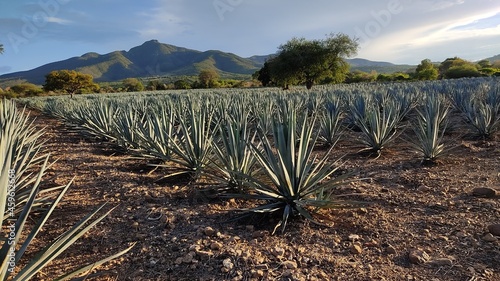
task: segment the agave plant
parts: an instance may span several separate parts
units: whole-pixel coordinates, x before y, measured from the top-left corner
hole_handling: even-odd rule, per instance
[[[313,155],[313,149],[318,136],[313,134],[314,120],[310,124],[304,117],[300,133],[296,132],[298,126],[296,111],[290,110],[285,122],[273,121],[273,131],[274,147],[268,137],[263,131],[259,131],[259,136],[262,142],[262,148],[252,144],[250,146],[261,167],[262,177],[248,176],[246,184],[251,191],[246,194],[240,194],[228,195],[234,197],[264,201],[268,203],[251,209],[242,210],[246,212],[269,213],[282,212],[282,218],[275,228],[275,232],[280,226],[284,232],[289,219],[297,216],[301,216],[316,223],[314,216],[320,208],[342,208],[357,205],[353,202],[343,201],[332,196],[332,192],[339,186],[346,183],[349,175],[345,174],[335,178],[330,178],[338,168],[338,161],[330,162],[327,153],[320,159]]]
[[[326,102],[323,110],[320,114],[320,118],[319,137],[320,141],[324,142],[328,146],[333,147],[337,142],[340,138],[342,130],[342,121],[341,123],[342,116],[341,99],[337,97],[330,97]]]
[[[190,99],[184,104],[180,103],[177,111],[177,120],[179,123],[178,136],[175,142],[171,136],[171,151],[173,155],[172,161],[182,166],[182,171],[171,175],[188,174],[194,179],[198,179],[202,174],[203,170],[209,162],[209,158],[213,149],[213,143],[214,131],[217,130],[218,123],[213,120],[214,112],[213,108],[206,104],[201,106],[200,102]]]
[[[367,147],[367,149],[379,156],[380,156],[382,150],[396,138],[400,132],[398,130],[400,126],[400,122],[402,118],[400,114],[400,110],[397,105],[393,100],[387,100],[384,104],[377,102],[370,102],[370,100],[363,96],[359,96],[351,107],[352,117],[356,126],[362,131],[362,141]]]
[[[478,136],[486,139],[492,137],[500,128],[500,89],[497,87],[490,90],[483,95],[477,94],[466,103],[462,107],[465,117],[469,121],[468,123],[474,127]]]
[[[423,164],[434,164],[438,158],[446,154],[448,150],[443,142],[443,138],[448,122],[449,107],[439,94],[431,94],[426,99],[423,105],[420,109],[416,109],[418,114],[416,124],[413,126],[414,132],[417,138],[411,142],[414,148],[423,155]]]
[[[24,113],[17,112],[10,107],[5,107],[4,102],[0,102],[0,114],[1,118],[0,141],[0,201],[0,229],[7,232],[4,239],[0,240],[2,244],[0,248],[0,280],[29,280],[61,254],[79,238],[108,215],[111,210],[98,217],[94,218],[105,206],[105,204],[86,216],[69,230],[65,232],[27,261],[23,260],[24,255],[60,201],[70,185],[49,189],[56,192],[57,196],[45,197],[44,204],[45,208],[31,228],[26,227],[28,220],[32,220],[31,216],[35,210],[41,193],[40,188],[40,182],[48,166],[49,154],[43,154],[36,159],[43,159],[41,163],[37,161],[26,161],[27,158],[19,157],[18,150],[21,150],[28,155],[37,155],[39,147],[31,145],[30,142],[36,142],[38,137],[30,138],[33,128],[31,124],[26,127],[19,127],[25,117]],[[124,254],[131,248],[61,276],[56,280],[68,280],[86,274],[95,267]],[[32,180],[23,180],[23,190],[16,189],[16,180],[31,176]],[[18,190],[25,194],[20,200],[17,194]],[[18,171],[16,167],[23,167]],[[14,211],[20,208],[19,212]],[[43,210],[38,209],[37,213]]]
[[[225,188],[229,188],[236,191],[244,191],[248,176],[252,177],[255,172],[255,167],[256,159],[250,148],[249,143],[253,143],[256,134],[251,135],[248,121],[249,113],[247,112],[245,118],[238,116],[229,115],[224,119],[219,127],[219,133],[214,140],[214,158],[212,165],[215,171],[212,176],[224,184]]]

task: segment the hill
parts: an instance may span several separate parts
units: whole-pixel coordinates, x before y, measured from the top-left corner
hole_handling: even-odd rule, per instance
[[[214,68],[218,70],[223,78],[248,77],[256,71],[261,68],[270,55],[254,56],[247,58],[243,58],[232,53],[223,52],[218,50],[199,51],[162,43],[152,40],[144,43],[127,51],[116,51],[103,55],[93,52],[87,53],[81,56],[47,64],[28,71],[16,72],[0,76],[0,84],[25,81],[37,84],[43,84],[45,80],[45,75],[54,70],[69,69],[92,75],[97,82],[113,82],[132,77],[139,77],[193,76],[198,74],[201,69]],[[376,62],[358,58],[346,60],[352,65],[351,70],[358,70],[369,72],[373,70],[382,73],[404,72],[415,67],[408,65],[397,65],[387,62]]]
[[[79,57],[75,57],[65,60],[47,64],[31,70],[7,74],[0,76],[0,81],[17,80],[23,80],[37,84],[43,84],[45,80],[45,75],[54,70],[69,69],[92,75],[97,82],[109,82],[122,80],[126,78],[133,77],[173,76],[184,75],[197,75],[200,70],[207,68],[216,68],[223,76],[250,75],[260,68],[262,64],[249,59],[242,58],[234,54],[213,50],[203,52],[161,43],[154,39],[127,51],[116,51],[102,55],[95,53],[88,53]]]
[[[500,60],[500,54],[498,55],[484,59],[487,60],[493,63],[493,62],[498,61]]]

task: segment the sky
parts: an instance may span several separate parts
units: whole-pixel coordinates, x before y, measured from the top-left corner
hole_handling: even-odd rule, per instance
[[[276,53],[278,46],[295,37],[303,37],[307,39],[322,39],[332,33],[343,33],[359,40],[360,48],[355,57],[401,64],[416,64],[427,58],[437,62],[456,56],[474,61],[500,54],[500,0],[325,0],[134,0],[2,0],[0,4],[0,42],[4,47],[4,52],[0,57],[0,74],[33,69],[39,66],[92,52],[103,54],[118,50],[127,50],[153,39],[165,43],[202,51],[219,50],[246,57]]]

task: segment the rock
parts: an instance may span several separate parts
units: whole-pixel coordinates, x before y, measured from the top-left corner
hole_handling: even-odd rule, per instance
[[[206,227],[203,231],[203,233],[207,236],[213,236],[217,233],[216,232],[212,227]]]
[[[473,195],[477,197],[480,197],[491,198],[496,196],[496,190],[491,188],[485,187],[481,187],[479,188],[474,188],[472,192]]]
[[[251,270],[250,272],[253,278],[257,278],[261,279],[260,278],[264,277],[264,271],[260,270]]]
[[[221,271],[225,273],[226,273],[233,269],[234,268],[234,264],[233,264],[231,259],[230,258],[226,258],[225,260],[224,258],[222,265],[223,265]]]
[[[286,261],[282,263],[283,267],[287,269],[297,269],[298,266],[296,262],[292,261]]]
[[[496,236],[500,236],[500,224],[493,224],[488,226],[488,230],[491,234]]]
[[[499,239],[497,238],[490,233],[489,233],[482,237],[483,240],[487,242],[495,242]]]
[[[451,259],[447,258],[438,258],[429,261],[428,264],[436,266],[453,266],[453,261]]]
[[[363,250],[362,249],[361,245],[357,244],[353,244],[350,248],[350,252],[353,254],[361,254]]]
[[[212,244],[211,242],[210,248],[211,250],[218,251],[222,249],[223,248],[223,244],[219,242],[213,242]]]
[[[392,255],[398,254],[397,253],[397,251],[395,247],[391,245],[388,245],[386,249],[387,254]]]
[[[411,263],[414,264],[422,264],[427,262],[430,258],[430,256],[424,251],[416,249],[410,251],[408,256]]]

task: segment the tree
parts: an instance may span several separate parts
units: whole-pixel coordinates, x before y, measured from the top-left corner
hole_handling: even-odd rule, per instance
[[[308,89],[320,81],[329,81],[335,83],[343,82],[348,74],[349,66],[344,58],[356,54],[359,46],[356,39],[352,39],[346,35],[340,34],[330,34],[325,40],[314,40],[310,41],[303,38],[294,38],[279,47],[276,56],[267,61],[268,63],[270,78],[285,88],[289,85],[300,83],[304,83]],[[264,75],[266,70],[263,69]],[[261,80],[264,84],[265,81]]]
[[[493,65],[492,64],[489,60],[485,59],[480,61],[477,64],[482,68],[492,68]]]
[[[99,92],[99,86],[93,82],[93,78],[91,75],[85,74],[72,70],[59,70],[57,71],[53,71],[46,75],[46,81],[42,88],[46,91],[63,91],[71,95],[72,98],[75,93],[90,92]]]
[[[176,81],[175,80],[174,85],[175,89],[190,89],[191,87],[189,83],[186,81],[181,79]]]
[[[434,80],[438,79],[439,76],[439,72],[436,66],[428,59],[423,59],[420,64],[417,66],[415,74],[415,78],[421,80]]]
[[[4,51],[4,47],[3,44],[0,44],[0,53],[1,55]]]
[[[214,88],[218,86],[219,75],[217,71],[214,69],[209,69],[200,71],[198,78],[200,85],[204,88]]]
[[[125,78],[122,83],[124,87],[127,92],[137,92],[142,91],[144,90],[144,86],[141,81],[136,78]]]
[[[478,65],[474,63],[465,60],[457,57],[449,58],[442,62],[439,67],[439,71],[441,78],[449,79],[467,77],[477,77],[482,76],[478,69]]]

